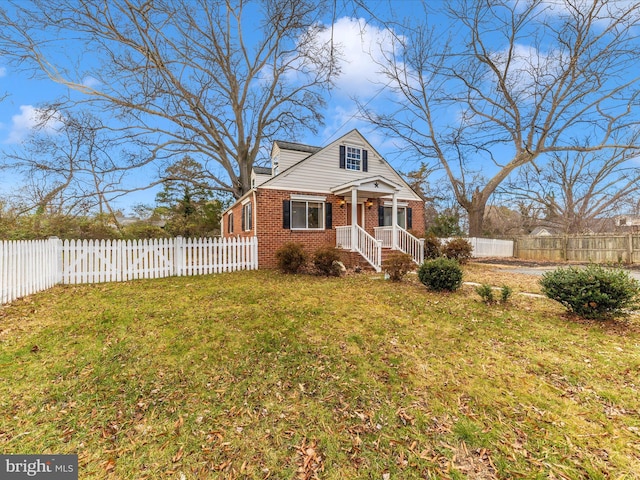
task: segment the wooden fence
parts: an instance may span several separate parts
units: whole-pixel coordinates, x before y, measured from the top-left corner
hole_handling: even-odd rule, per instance
[[[171,276],[198,275],[240,270],[252,270],[258,268],[257,241],[256,237],[232,239],[186,239],[180,237],[172,239],[159,239],[126,241],[118,240],[64,240],[54,239],[34,241],[0,241],[0,304],[10,302],[17,298],[47,289],[58,283],[71,284],[108,282],[147,278],[159,278]]]
[[[640,263],[640,234],[595,234],[587,235],[548,236],[544,237],[520,237],[516,239],[514,253],[517,258],[533,260],[567,261],[605,263],[609,262],[618,263]]]

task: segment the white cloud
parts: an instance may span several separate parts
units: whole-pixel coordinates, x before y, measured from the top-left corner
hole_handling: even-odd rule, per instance
[[[94,77],[90,76],[86,76],[82,81],[82,85],[91,89],[93,89],[98,86],[102,84],[101,83],[100,81]]]
[[[63,123],[60,113],[37,108],[31,105],[22,105],[20,108],[20,113],[12,116],[12,120],[9,134],[5,143],[13,144],[20,143],[32,132],[39,129],[41,131],[48,134],[55,134],[59,130]]]
[[[382,77],[380,63],[386,63],[383,57],[393,51],[394,34],[389,30],[369,25],[362,19],[344,17],[337,20],[333,27],[329,26],[322,34],[321,42],[329,42],[332,37],[341,57],[340,68],[342,72],[336,82],[337,93],[346,96],[357,96],[361,98],[366,98],[374,94],[387,81]]]
[[[7,71],[6,67],[0,67],[0,78],[3,77],[5,77],[7,73]]]
[[[504,75],[507,66],[506,79],[506,84],[510,94],[520,100],[529,100],[542,88],[555,82],[558,74],[562,69],[562,65],[566,60],[558,49],[545,53],[534,47],[520,44],[515,44],[512,49],[507,48],[493,53],[492,60]],[[495,78],[491,75],[490,80],[495,82]]]
[[[613,21],[618,21],[624,13],[634,10],[633,19],[627,15],[630,22],[637,22],[639,18],[637,8],[637,0],[614,0],[614,1],[603,3],[597,12],[595,23],[604,28]],[[583,14],[589,12],[594,6],[594,0],[577,0],[573,3],[566,0],[542,0],[536,8],[537,12],[543,13],[545,17],[563,17],[572,14],[577,10]],[[512,2],[515,6],[517,11],[522,11],[528,3],[512,0]]]

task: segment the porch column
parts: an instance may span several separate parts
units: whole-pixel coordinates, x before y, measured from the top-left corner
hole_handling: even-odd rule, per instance
[[[351,218],[352,222],[351,229],[351,241],[352,251],[356,250],[358,243],[357,218],[357,209],[358,207],[357,202],[358,194],[357,190],[354,186],[351,191]]]
[[[396,192],[394,192],[392,198],[392,249],[397,251],[398,247],[398,234],[397,215],[398,211],[397,196]]]

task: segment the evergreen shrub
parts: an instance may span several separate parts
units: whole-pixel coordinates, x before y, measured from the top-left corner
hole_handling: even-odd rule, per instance
[[[462,284],[462,270],[457,260],[441,257],[440,258],[425,261],[418,269],[418,277],[421,282],[431,290],[438,291],[456,291]]]

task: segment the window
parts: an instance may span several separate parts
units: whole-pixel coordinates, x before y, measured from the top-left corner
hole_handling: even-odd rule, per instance
[[[227,232],[229,233],[233,233],[234,229],[233,220],[233,212],[230,212],[228,215],[228,219]]]
[[[406,207],[398,207],[397,212],[397,224],[404,229],[406,229]],[[392,207],[384,207],[383,222],[382,226],[392,226]]]
[[[243,231],[250,231],[252,228],[252,206],[251,201],[243,205],[242,216],[242,227]]]
[[[361,149],[359,148],[347,146],[346,149],[346,169],[351,170],[361,170]]]
[[[368,150],[355,147],[340,145],[339,150],[339,168],[357,171],[368,172]]]
[[[295,200],[291,202],[291,215],[290,220],[292,229],[324,229],[324,202],[312,201],[303,201]]]

